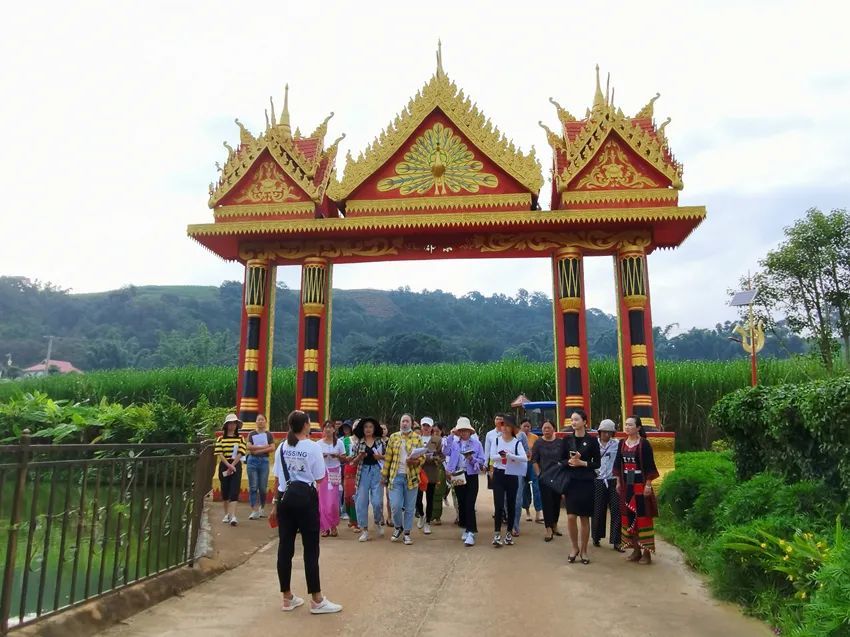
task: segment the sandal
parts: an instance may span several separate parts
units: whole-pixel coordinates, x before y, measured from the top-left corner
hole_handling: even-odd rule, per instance
[[[561,537],[564,535],[556,529],[554,531],[554,535],[560,537]]]
[[[577,558],[579,554],[577,552],[576,554],[568,556],[568,562],[572,564],[573,563],[575,563],[576,559]]]
[[[328,530],[325,530],[321,532],[320,537],[327,538],[325,537],[329,537],[330,533]]]
[[[333,537],[338,537],[338,530],[335,528],[330,531],[330,536]]]
[[[582,556],[580,559],[580,561],[583,565],[587,565],[591,562],[590,561],[587,557]]]
[[[547,542],[551,542],[553,539],[553,534],[550,529],[549,532],[544,538],[544,541]]]

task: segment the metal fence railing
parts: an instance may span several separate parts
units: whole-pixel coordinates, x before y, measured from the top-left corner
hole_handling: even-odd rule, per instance
[[[0,593],[0,634],[4,635],[13,628],[174,568],[193,563],[204,499],[211,487],[214,460],[211,441],[194,444],[83,444],[49,445],[32,444],[26,431],[17,445],[0,445],[0,547],[3,569]]]

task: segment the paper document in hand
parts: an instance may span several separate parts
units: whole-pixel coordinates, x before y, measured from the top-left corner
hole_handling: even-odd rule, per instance
[[[410,459],[415,459],[425,455],[428,451],[427,447],[415,448],[417,449],[412,450],[409,456]]]
[[[239,444],[236,442],[233,446],[231,457],[233,459],[237,458],[239,451]]]

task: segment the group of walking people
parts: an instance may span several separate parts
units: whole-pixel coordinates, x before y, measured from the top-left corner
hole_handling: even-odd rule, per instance
[[[474,546],[479,534],[476,505],[484,479],[494,503],[492,547],[515,546],[523,510],[529,523],[533,504],[536,522],[545,526],[545,543],[563,535],[559,528],[561,505],[565,506],[570,547],[567,563],[590,564],[589,543],[601,546],[609,516],[608,542],[618,553],[631,549],[628,560],[649,565],[654,548],[653,518],[656,513],[651,483],[659,476],[640,418],[633,416],[625,421],[623,439],[615,439],[616,424],[604,419],[593,436],[584,410],[576,409],[571,416],[571,434],[559,438],[552,422],[544,421],[540,435],[533,434],[528,420],[519,424],[511,414],[498,415],[482,442],[468,418],[460,417],[451,429],[424,416],[417,424],[411,414],[401,415],[398,431],[388,436],[387,427],[369,416],[340,426],[331,421],[324,423],[321,440],[311,441],[309,416],[298,410],[289,413],[287,440],[276,449],[262,416],[246,441],[239,435],[240,422],[234,414],[228,415],[216,447],[225,517],[222,521],[235,526],[243,459],[248,467],[251,519],[264,518],[270,454],[274,453],[274,506],[270,515],[279,528],[278,573],[284,611],[290,611],[306,603],[291,592],[291,567],[296,533],[301,533],[311,613],[318,614],[338,612],[342,607],[322,596],[318,562],[320,537],[337,537],[340,520],[346,518],[362,543],[384,534],[386,526],[391,525],[390,541],[411,546],[414,521],[425,536],[432,534],[432,526],[441,524],[443,504],[451,495],[463,545]]]

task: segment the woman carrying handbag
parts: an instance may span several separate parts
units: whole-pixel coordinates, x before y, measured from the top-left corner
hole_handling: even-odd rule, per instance
[[[282,611],[290,612],[304,604],[304,600],[291,592],[291,577],[296,535],[300,531],[304,550],[304,564],[308,592],[311,596],[310,609],[311,614],[327,614],[342,611],[342,606],[334,603],[324,597],[321,591],[319,572],[319,502],[318,490],[326,478],[326,468],[322,452],[318,444],[309,439],[310,423],[308,415],[301,411],[292,411],[288,417],[289,432],[286,440],[278,449],[274,470],[276,479],[274,519],[270,519],[270,525],[278,524],[279,542],[277,568],[282,600]]]

